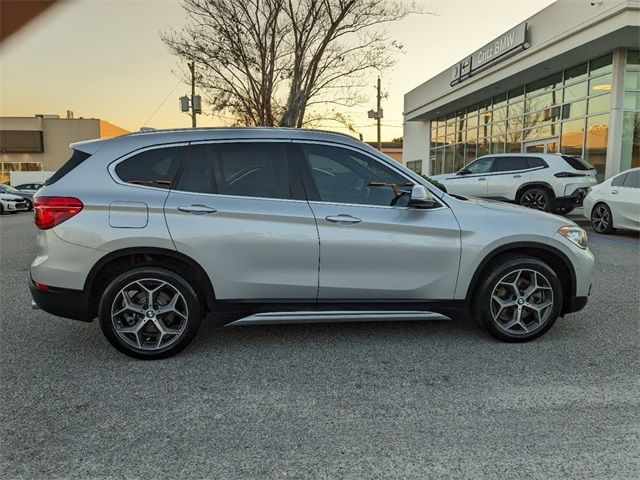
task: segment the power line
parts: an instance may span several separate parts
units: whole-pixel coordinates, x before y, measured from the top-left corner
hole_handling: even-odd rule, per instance
[[[169,93],[165,98],[145,122],[143,125],[143,127],[147,126],[148,123],[155,115],[166,102],[168,99],[182,82],[180,79],[178,82]]]

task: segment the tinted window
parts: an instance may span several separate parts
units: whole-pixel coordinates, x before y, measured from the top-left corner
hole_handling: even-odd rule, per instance
[[[467,166],[466,169],[469,172],[473,174],[487,173],[491,168],[493,164],[494,158],[492,157],[486,157],[488,158],[483,158],[475,161]]]
[[[640,171],[638,170],[634,170],[636,171],[631,171],[627,174],[623,184],[624,187],[635,188],[640,188]]]
[[[287,161],[283,144],[275,143],[222,143],[216,144],[193,145],[189,148],[184,168],[177,185],[177,190],[205,193],[214,193],[226,195],[287,199],[291,198]]]
[[[170,188],[185,151],[186,147],[182,146],[175,146],[148,150],[135,155],[118,164],[115,169],[116,174],[122,181],[133,184],[157,187],[162,188]]]
[[[497,157],[494,162],[493,171],[496,172],[501,172],[523,170],[528,169],[529,167],[526,157]]]
[[[582,170],[582,171],[595,169],[588,162],[583,159],[579,157],[575,157],[567,156],[563,155],[562,157],[570,166],[576,170]]]
[[[621,174],[613,178],[613,180],[611,182],[611,186],[618,187],[622,186],[624,182],[627,175],[626,172],[625,174]]]
[[[45,183],[45,185],[51,185],[59,180],[91,156],[84,152],[77,150],[73,150],[73,153],[70,159],[48,179]]]
[[[349,149],[320,145],[304,145],[303,149],[321,200],[327,202],[385,206],[407,206],[413,183],[398,173],[387,167],[379,161]]]
[[[529,168],[534,168],[545,167],[548,165],[541,158],[537,157],[527,157],[527,161]]]

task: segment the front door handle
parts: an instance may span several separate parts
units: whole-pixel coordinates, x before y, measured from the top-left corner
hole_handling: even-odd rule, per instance
[[[482,178],[478,178],[478,181],[486,181],[486,178],[484,177],[480,177]]]
[[[519,175],[514,175],[513,178],[520,178],[523,176]]]
[[[360,223],[363,221],[356,217],[350,215],[344,214],[340,214],[333,216],[327,216],[326,219],[327,221],[341,225],[350,225]]]
[[[617,190],[612,190],[611,193],[613,194],[617,194],[620,192]]]
[[[190,213],[196,215],[204,215],[213,213],[217,212],[217,209],[208,206],[203,204],[194,204],[186,206],[177,206],[178,210],[183,212]]]

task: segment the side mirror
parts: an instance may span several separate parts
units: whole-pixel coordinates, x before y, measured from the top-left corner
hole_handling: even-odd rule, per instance
[[[464,168],[462,169],[455,174],[458,175],[466,175],[470,173],[470,171],[468,169]]]
[[[429,191],[422,185],[414,185],[412,189],[410,199],[408,205],[411,208],[431,208],[437,205],[436,201]]]

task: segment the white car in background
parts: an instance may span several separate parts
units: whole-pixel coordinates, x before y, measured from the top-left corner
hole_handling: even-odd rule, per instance
[[[640,168],[634,168],[623,172],[592,188],[584,200],[584,216],[591,220],[592,226],[597,233],[608,234],[615,232],[616,228],[640,231]]]
[[[6,212],[10,213],[14,213],[20,211],[27,211],[29,208],[26,200],[18,195],[0,192],[0,216]]]
[[[510,154],[489,155],[478,158],[457,172],[430,177],[444,186],[449,194],[487,198],[514,203],[540,210],[564,214],[581,205],[583,199],[589,188],[597,185],[596,170],[587,162],[581,158],[558,154]]]

